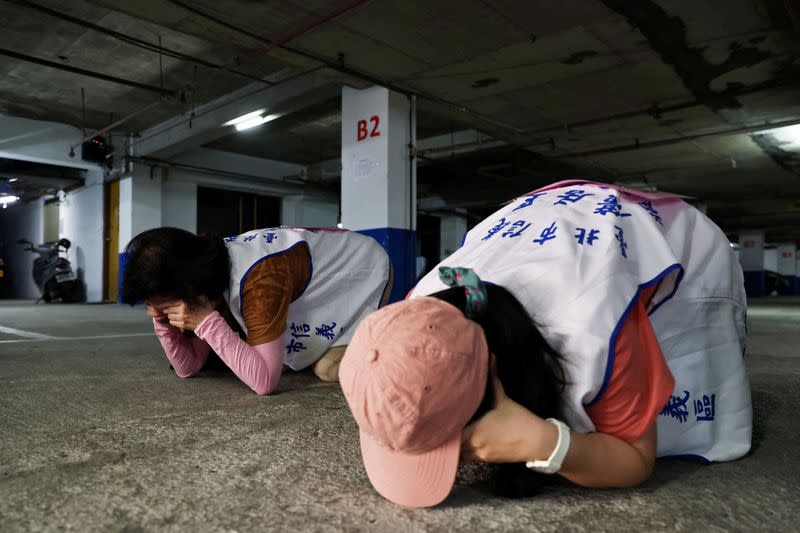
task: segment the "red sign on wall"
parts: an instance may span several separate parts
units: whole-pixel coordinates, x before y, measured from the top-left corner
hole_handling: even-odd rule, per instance
[[[380,121],[379,116],[373,115],[368,120],[364,119],[357,120],[357,141],[360,142],[371,137],[378,137],[381,135],[378,129]]]
[[[751,248],[755,247],[755,241],[751,240],[745,240],[743,243],[743,247],[746,248]]]

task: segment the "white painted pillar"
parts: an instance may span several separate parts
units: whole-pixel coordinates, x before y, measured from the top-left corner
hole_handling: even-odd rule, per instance
[[[797,283],[797,260],[796,262],[797,247],[795,243],[781,243],[777,245],[777,272],[785,278],[789,285],[789,289],[782,292],[782,294],[794,294]]]
[[[764,269],[764,231],[744,231],[739,234],[740,254],[740,260],[744,274],[745,286],[747,295],[753,297],[764,296],[765,288]]]
[[[118,275],[121,282],[127,262],[127,257],[124,252],[125,248],[132,238],[144,231],[162,226],[162,175],[160,170],[141,165],[134,165],[130,175],[120,180],[119,219],[119,266]]]
[[[467,220],[466,215],[462,216],[456,215],[448,215],[441,217],[440,228],[440,255],[439,260],[441,261],[452,254],[462,246],[465,235],[467,231]]]
[[[87,302],[101,302],[103,297],[104,247],[104,171],[98,170],[88,170],[84,186],[65,195],[59,210],[60,237],[70,239],[71,245],[68,256],[80,280],[85,284]]]
[[[390,301],[401,300],[411,288],[415,282],[416,214],[416,161],[412,159],[410,146],[415,146],[416,129],[413,103],[409,98],[380,87],[358,90],[344,87],[342,91],[342,137],[341,222],[343,227],[374,237],[388,252],[393,264],[395,280]]]

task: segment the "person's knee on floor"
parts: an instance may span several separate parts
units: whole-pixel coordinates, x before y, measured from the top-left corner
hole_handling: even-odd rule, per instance
[[[313,365],[313,371],[322,381],[329,382],[339,382],[339,370],[340,364],[345,352],[346,346],[332,347],[324,354],[322,358]]]

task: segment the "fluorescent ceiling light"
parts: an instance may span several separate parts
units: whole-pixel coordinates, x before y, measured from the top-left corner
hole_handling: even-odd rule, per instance
[[[259,116],[253,117],[247,120],[235,124],[236,131],[241,131],[249,129],[260,125],[275,119],[279,115],[268,115],[264,116]]]
[[[19,196],[7,195],[5,196],[0,196],[0,202],[3,206],[4,207],[8,204],[15,202],[19,200]]]
[[[772,136],[779,144],[779,148],[789,151],[800,151],[800,124],[794,125],[757,132],[760,134],[767,134]]]
[[[13,183],[14,182],[15,182],[19,179],[17,178],[9,178],[8,181]]]
[[[223,126],[230,126],[235,125],[253,118],[256,117],[260,117],[265,110],[266,109],[259,109],[259,110],[251,112],[233,119],[223,124]]]

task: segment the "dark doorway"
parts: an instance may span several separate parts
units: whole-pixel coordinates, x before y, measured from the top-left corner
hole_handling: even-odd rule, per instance
[[[197,234],[206,236],[223,237],[241,234],[254,229],[276,227],[280,225],[281,215],[281,201],[279,197],[264,196],[250,193],[202,187],[198,187],[197,198]]]
[[[440,243],[441,221],[439,217],[427,215],[417,215],[417,257],[425,257],[424,268],[418,273],[420,277],[428,272],[440,262]]]

